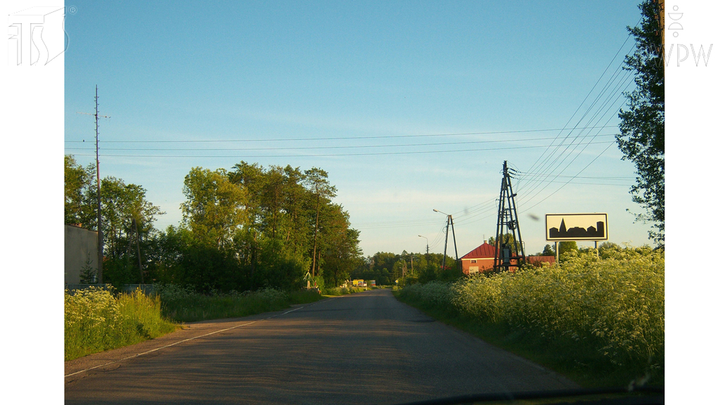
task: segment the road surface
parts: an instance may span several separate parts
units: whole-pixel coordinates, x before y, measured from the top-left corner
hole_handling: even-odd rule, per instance
[[[266,404],[271,403],[306,404],[393,404],[470,394],[567,389],[578,388],[574,383],[537,365],[491,346],[478,339],[434,321],[415,309],[397,301],[389,290],[372,291],[329,299],[279,312],[249,317],[189,324],[187,329],[136,345],[65,362],[65,404]]]

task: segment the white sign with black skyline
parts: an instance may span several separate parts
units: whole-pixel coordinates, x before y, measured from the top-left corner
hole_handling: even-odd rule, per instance
[[[576,213],[572,214],[546,214],[546,240],[551,241],[579,241],[586,240],[591,241],[604,240],[608,239],[607,213]]]

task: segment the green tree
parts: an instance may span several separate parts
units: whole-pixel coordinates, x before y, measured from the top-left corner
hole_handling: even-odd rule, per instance
[[[317,274],[323,276],[325,286],[338,286],[350,277],[350,271],[361,263],[362,253],[359,247],[359,231],[351,228],[349,215],[340,205],[330,203],[322,206],[319,224],[319,233],[317,239],[318,249],[317,262],[320,266]]]
[[[212,171],[196,167],[186,176],[184,190],[186,201],[182,204],[183,224],[180,230],[173,230],[157,240],[162,264],[158,268],[158,275],[167,279],[178,280],[199,290],[272,287],[286,289],[298,288],[307,276],[320,287],[341,284],[361,260],[358,231],[350,228],[349,214],[339,205],[332,203],[336,190],[327,180],[327,172],[316,168],[302,172],[299,168],[274,166],[266,167],[241,161],[228,172],[223,169]]]
[[[561,241],[563,242],[559,242],[558,251],[559,251],[559,255],[562,261],[562,256],[570,252],[578,252],[578,249],[577,242],[573,241]]]
[[[156,220],[156,216],[164,214],[161,210],[146,199],[146,190],[141,186],[134,184],[125,184],[123,180],[108,176],[102,180],[102,186],[101,191],[103,232],[105,236],[106,254],[113,257],[118,257],[132,248],[131,244],[136,242],[134,238],[140,238],[148,236],[153,229],[152,223]],[[92,195],[96,195],[94,189]]]
[[[152,245],[156,243],[156,231],[153,226],[156,216],[164,214],[161,210],[146,199],[146,191],[141,185],[127,184],[121,179],[109,176],[101,180],[101,212],[104,252],[105,260],[103,266],[103,281],[118,285],[143,281],[148,260],[143,259],[143,252],[149,252]],[[71,155],[65,155],[65,224],[81,224],[84,228],[97,230],[97,187],[94,166],[81,167]],[[85,279],[90,277],[87,273]]]
[[[126,184],[123,180],[108,176],[102,180],[101,188],[102,218],[106,261],[104,265],[103,281],[118,285],[145,282],[144,273],[145,269],[142,251],[147,251],[152,233],[156,231],[153,226],[156,216],[164,214],[161,210],[146,199],[146,190],[141,186],[134,184]],[[92,201],[96,198],[96,189],[92,189]]]
[[[540,255],[545,256],[555,256],[556,254],[556,253],[552,245],[548,244],[546,244],[543,251]]]
[[[221,169],[213,171],[195,166],[185,178],[183,190],[187,200],[181,205],[184,224],[189,227],[197,241],[223,249],[231,246],[234,238],[246,220],[247,193],[245,189],[231,182],[225,170]]]
[[[621,109],[619,115],[621,121],[619,126],[620,134],[616,136],[618,146],[623,154],[623,159],[632,161],[635,165],[637,175],[635,184],[630,191],[634,200],[647,211],[643,214],[635,214],[639,220],[649,221],[654,225],[648,235],[660,246],[664,245],[664,199],[664,124],[665,118],[664,101],[665,97],[664,86],[664,72],[662,43],[663,29],[660,25],[661,11],[656,1],[646,0],[639,5],[642,17],[639,27],[627,28],[636,40],[635,52],[631,55],[626,56],[624,69],[634,71],[636,87],[634,91],[626,93],[628,109]]]
[[[94,183],[94,166],[90,165],[83,167],[79,165],[72,155],[65,155],[64,160],[64,220],[65,224],[82,224],[88,226],[89,222],[96,214],[95,206],[88,199],[89,194]]]
[[[330,184],[327,179],[328,175],[326,171],[318,168],[313,168],[305,172],[305,181],[309,190],[312,193],[315,207],[315,222],[313,230],[313,242],[311,276],[315,277],[317,271],[319,276],[318,237],[320,230],[320,218],[321,208],[323,204],[327,204],[336,194],[336,188]]]

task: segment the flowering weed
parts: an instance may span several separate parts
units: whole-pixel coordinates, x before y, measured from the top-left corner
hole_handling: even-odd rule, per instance
[[[90,354],[124,346],[160,336],[175,330],[177,326],[161,316],[159,298],[146,296],[139,290],[130,294],[122,294],[115,296],[112,291],[92,287],[87,289],[77,290],[71,293],[66,290],[65,295],[65,360],[69,360]]]
[[[442,286],[431,283],[406,287],[398,294],[401,298],[432,307],[442,306],[452,312],[480,325],[500,325],[512,334],[522,333],[538,342],[553,345],[566,356],[577,356],[573,361],[597,372],[622,369],[627,373],[643,373],[651,369],[661,376],[664,364],[664,253],[644,248],[627,248],[608,253],[606,257],[599,259],[592,255],[577,255],[556,266],[540,268],[527,267],[513,274],[508,272],[470,277]]]

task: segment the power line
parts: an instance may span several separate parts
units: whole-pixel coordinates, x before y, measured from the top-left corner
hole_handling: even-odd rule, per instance
[[[111,148],[104,148],[105,150],[122,151],[162,151],[166,150],[173,151],[194,151],[198,150],[207,151],[255,151],[268,150],[272,151],[281,150],[286,150],[341,149],[372,148],[413,147],[435,146],[458,145],[486,143],[510,143],[551,140],[555,138],[526,138],[524,139],[500,140],[496,139],[452,142],[440,142],[412,144],[395,144],[385,145],[381,144],[373,145],[324,146],[286,147],[237,148]],[[593,137],[614,137],[619,134],[600,134]],[[89,150],[89,148],[67,148],[73,150]]]
[[[443,150],[400,151],[370,152],[360,152],[316,154],[292,154],[278,155],[274,154],[270,155],[254,155],[250,156],[246,155],[172,155],[154,154],[150,155],[132,154],[102,154],[106,157],[125,157],[148,158],[242,158],[246,159],[251,158],[262,158],[273,157],[277,158],[288,157],[334,157],[367,156],[402,155],[425,154],[436,154],[474,152],[505,150],[514,150],[529,149],[546,148],[546,145],[534,145],[530,146],[508,146],[502,147],[470,148]],[[594,144],[615,144],[614,137],[612,141],[594,142]],[[78,154],[78,156],[90,156],[85,154]],[[228,149],[220,149],[224,152]],[[68,150],[74,150],[69,147]]]
[[[573,133],[579,130],[581,134],[592,125],[585,124],[583,127],[581,124],[597,104],[601,98],[605,97],[605,106],[621,85],[628,79],[627,73],[624,78],[618,81],[622,67],[622,63],[620,63],[586,110],[584,114],[578,120],[574,126],[556,146],[552,148],[555,141],[538,158],[527,171],[536,171],[544,174],[549,173],[554,173],[565,161],[570,153],[574,153],[580,143],[578,143],[570,152],[570,146],[576,143],[575,141],[581,139],[579,135],[575,135],[568,145],[567,140]],[[568,120],[563,129],[564,130],[568,127],[582,107],[590,97],[606,75],[609,70],[631,37],[629,33],[625,40],[618,49],[615,54],[602,73],[578,107]],[[526,190],[518,183],[518,190],[522,189],[526,196],[536,190],[540,185],[540,183],[531,184],[529,190]],[[617,82],[614,91],[608,92],[611,84]],[[543,191],[547,185],[536,192],[531,199]],[[590,121],[591,122],[597,117],[598,111],[596,111]],[[559,174],[566,170],[570,166],[568,164]],[[557,135],[556,140],[560,138],[562,131]],[[629,53],[635,48],[634,43]],[[565,145],[565,147],[561,152],[560,148]],[[546,156],[546,152],[551,152]]]
[[[393,135],[363,136],[329,137],[322,137],[314,138],[310,137],[254,139],[249,138],[241,139],[227,139],[191,140],[149,140],[145,139],[141,140],[109,140],[103,142],[110,143],[206,143],[229,142],[278,142],[301,141],[323,141],[346,140],[359,140],[382,139],[432,137],[466,136],[471,135],[487,135],[510,134],[523,133],[546,132],[553,132],[563,129],[528,129],[526,130],[481,131],[477,132],[445,133],[423,134]],[[73,141],[66,140],[65,143],[81,143],[86,141],[82,140]],[[615,126],[608,126],[604,128],[617,127]]]

